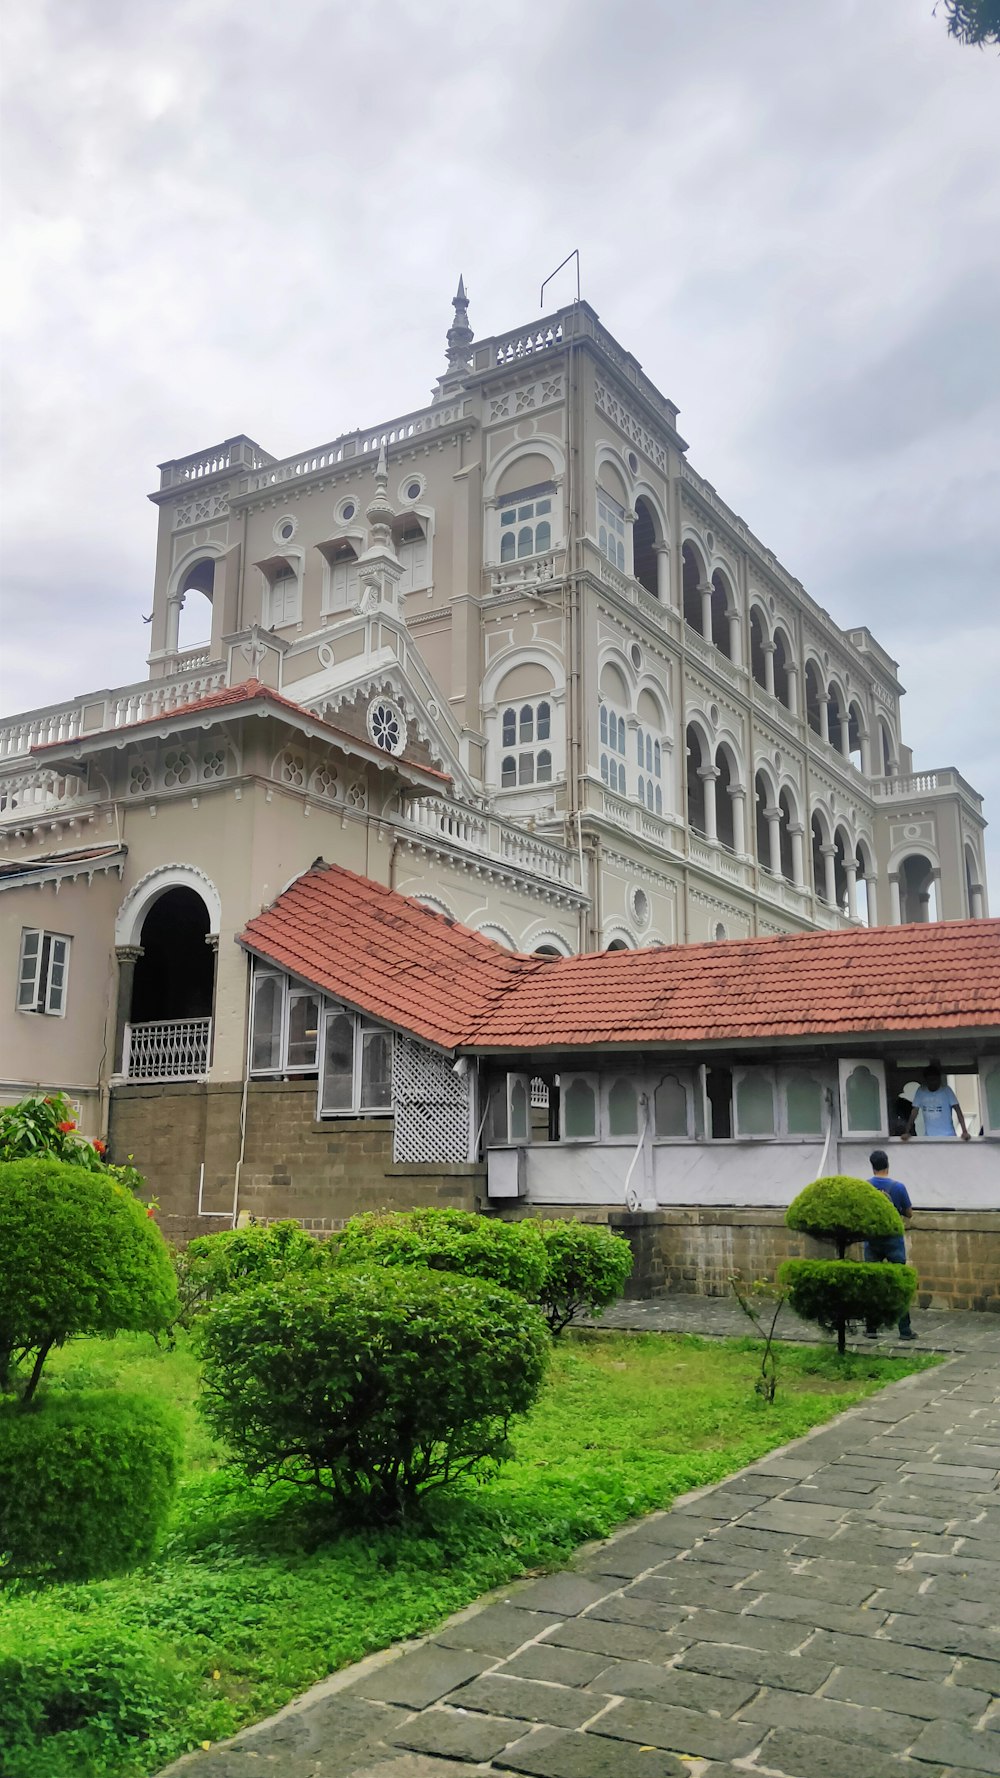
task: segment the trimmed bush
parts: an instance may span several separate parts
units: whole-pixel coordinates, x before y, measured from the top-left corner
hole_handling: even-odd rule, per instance
[[[174,1255],[180,1307],[179,1320],[186,1326],[194,1314],[219,1297],[254,1284],[277,1281],[289,1275],[318,1270],[324,1262],[323,1245],[292,1218],[263,1225],[254,1224],[197,1237]]]
[[[862,1319],[875,1327],[898,1321],[916,1292],[917,1276],[913,1266],[843,1261],[789,1260],[779,1267],[779,1282],[788,1289],[790,1303],[796,1313],[829,1329],[839,1329],[840,1320]]]
[[[26,1401],[34,1394],[48,1350],[75,1334],[113,1333],[121,1330],[154,1331],[168,1325],[176,1313],[176,1287],[168,1249],[160,1231],[126,1189],[103,1173],[90,1173],[73,1164],[51,1160],[27,1160],[0,1165],[0,1391],[16,1386],[15,1368],[28,1360],[33,1366],[23,1394]]]
[[[149,1558],[169,1512],[176,1490],[182,1451],[181,1425],[177,1413],[151,1398],[105,1391],[44,1398],[28,1411],[11,1404],[0,1409],[0,1578],[27,1575],[76,1580],[124,1572]]]
[[[16,1637],[0,1641],[0,1764],[5,1778],[50,1778],[53,1773],[95,1774],[122,1770],[130,1753],[137,1762],[127,1770],[150,1770],[171,1753],[178,1721],[183,1721],[197,1697],[190,1673],[184,1673],[166,1641],[138,1628],[116,1629],[89,1621],[88,1615],[48,1612],[34,1623],[20,1615]]]
[[[544,1244],[547,1263],[546,1277],[538,1301],[555,1337],[580,1313],[599,1314],[622,1294],[633,1267],[633,1255],[628,1242],[602,1225],[555,1220],[538,1223]]]
[[[202,1410],[212,1430],[228,1444],[239,1467],[250,1477],[287,1478],[319,1487],[370,1520],[398,1516],[420,1490],[443,1485],[507,1454],[510,1419],[531,1407],[541,1386],[550,1349],[540,1312],[507,1290],[472,1279],[411,1267],[370,1271],[332,1270],[324,1277],[259,1286],[222,1299],[198,1324],[196,1336],[204,1360]]]
[[[835,1242],[839,1257],[843,1258],[847,1247],[858,1240],[903,1233],[903,1222],[889,1198],[866,1181],[845,1176],[832,1176],[811,1183],[795,1198],[786,1213],[785,1222],[792,1229]]]
[[[546,1250],[537,1224],[531,1221],[507,1223],[464,1210],[428,1208],[405,1212],[360,1215],[348,1221],[337,1240],[334,1264],[392,1266],[420,1265],[473,1277],[507,1288],[533,1301],[541,1295],[547,1271]]]

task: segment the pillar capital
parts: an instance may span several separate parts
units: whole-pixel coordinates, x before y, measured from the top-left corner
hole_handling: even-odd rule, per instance
[[[713,782],[719,779],[721,775],[720,769],[714,765],[708,765],[697,768],[697,776],[704,781],[712,780]]]
[[[653,552],[658,555],[669,554],[671,546],[669,542],[661,540],[653,544]]]
[[[126,963],[133,963],[143,957],[144,953],[143,947],[139,945],[122,945],[115,947],[115,955],[119,964]]]
[[[217,953],[219,945],[219,933],[207,933],[204,942],[212,951]]]

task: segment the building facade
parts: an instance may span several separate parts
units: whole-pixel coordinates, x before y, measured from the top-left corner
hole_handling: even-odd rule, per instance
[[[205,1087],[198,1179],[223,1196],[233,1173],[232,1101],[245,1151],[250,1033],[247,958],[235,942],[242,928],[318,858],[346,866],[509,948],[542,956],[986,915],[981,799],[953,767],[917,772],[903,739],[897,666],[865,627],[842,631],[689,464],[675,409],[582,301],[517,331],[476,342],[460,282],[444,367],[426,407],[280,461],[244,435],[161,466],[148,680],[6,719],[0,733],[0,989],[8,1009],[0,1092],[7,1101],[39,1087],[67,1089],[92,1135],[107,1127],[113,1094],[146,1104],[167,1084]],[[281,1051],[269,1088],[300,1092],[310,1040],[303,1026],[299,1051]],[[215,1091],[228,1135],[213,1151]]]

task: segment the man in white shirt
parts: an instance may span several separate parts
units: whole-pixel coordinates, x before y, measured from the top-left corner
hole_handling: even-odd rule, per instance
[[[913,1135],[918,1111],[923,1114],[925,1137],[932,1140],[953,1139],[956,1134],[954,1120],[957,1116],[963,1142],[971,1139],[960,1104],[952,1088],[944,1083],[939,1063],[931,1062],[924,1075],[924,1083],[914,1091],[908,1129],[902,1139],[907,1140]]]

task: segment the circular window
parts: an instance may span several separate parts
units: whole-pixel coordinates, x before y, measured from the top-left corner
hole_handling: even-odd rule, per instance
[[[367,725],[369,736],[376,746],[388,753],[397,755],[402,752],[406,742],[406,721],[400,706],[389,698],[374,698],[369,705],[367,712]]]
[[[294,536],[298,528],[297,521],[292,515],[286,514],[280,517],[274,526],[272,535],[277,543],[288,544]]]
[[[714,936],[716,942],[725,942],[728,936],[726,926],[720,922],[716,926]]]
[[[354,519],[357,513],[357,506],[356,502],[353,498],[349,498],[342,501],[337,509],[337,517],[341,523],[349,523]]]
[[[773,756],[773,762],[776,769],[780,769],[781,761],[781,756],[780,751],[776,750]]]
[[[636,887],[631,891],[630,900],[630,907],[632,916],[635,923],[639,928],[643,928],[648,923],[650,912],[649,898],[645,890],[640,887]]]
[[[420,496],[422,489],[419,481],[413,481],[407,485],[406,492],[406,496],[408,500],[413,501],[417,500]]]
[[[714,549],[715,545],[715,540],[714,535],[710,530],[706,534],[706,541],[707,545],[710,550]]]
[[[629,467],[633,474],[637,473],[639,466],[639,461],[635,451],[629,451],[627,460]]]
[[[638,644],[633,643],[629,652],[632,665],[634,669],[639,670],[642,664],[642,655],[641,650]]]
[[[402,506],[411,506],[421,498],[426,488],[426,480],[422,475],[411,473],[400,482],[398,490],[398,498]]]
[[[773,596],[769,596],[767,601],[770,614],[774,615],[776,608],[776,604]]]
[[[719,706],[713,703],[710,708],[710,717],[713,725],[718,725],[720,714]]]

